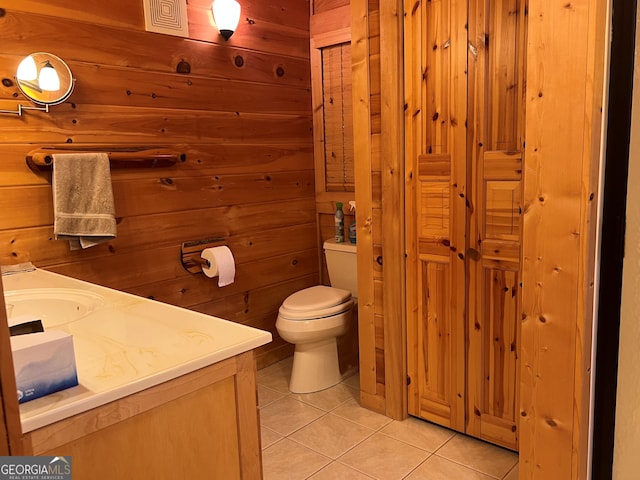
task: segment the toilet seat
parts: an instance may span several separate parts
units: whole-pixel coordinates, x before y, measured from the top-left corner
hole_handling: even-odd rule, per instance
[[[319,285],[301,290],[291,295],[285,299],[278,312],[282,318],[290,320],[308,320],[316,318],[324,318],[342,313],[352,308],[354,301],[349,291],[323,285]]]

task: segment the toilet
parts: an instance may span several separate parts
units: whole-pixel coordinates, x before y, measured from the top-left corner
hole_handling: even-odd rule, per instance
[[[337,337],[344,335],[353,321],[357,296],[357,262],[356,245],[348,243],[337,243],[333,240],[326,240],[323,245],[331,286],[320,285],[307,288],[294,293],[285,299],[280,308],[276,323],[276,328],[281,338],[295,346],[289,390],[294,393],[309,393],[319,391],[335,385],[341,381],[338,359]]]

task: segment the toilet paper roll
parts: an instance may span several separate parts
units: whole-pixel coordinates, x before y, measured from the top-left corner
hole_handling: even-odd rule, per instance
[[[203,267],[202,270],[205,275],[210,278],[218,276],[218,286],[222,287],[230,284],[234,282],[235,274],[235,264],[233,255],[230,249],[226,246],[220,246],[204,249],[201,254],[201,257],[209,262],[209,267]]]

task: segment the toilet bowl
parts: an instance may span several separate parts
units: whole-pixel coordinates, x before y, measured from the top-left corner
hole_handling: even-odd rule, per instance
[[[323,285],[319,285],[299,291],[287,297],[280,308],[276,324],[279,335],[286,341],[295,345],[293,364],[289,388],[292,393],[308,393],[326,389],[340,382],[341,378],[338,360],[337,337],[344,335],[347,331],[353,315],[354,301],[349,291]]]
[[[281,338],[295,345],[292,372],[289,387],[290,391],[296,393],[310,393],[328,388],[340,382],[341,378],[338,359],[337,338],[345,334],[354,319],[357,294],[356,244],[337,243],[333,240],[327,240],[323,244],[331,286],[321,285],[307,288],[294,293],[285,299],[280,308],[276,322],[276,328]]]

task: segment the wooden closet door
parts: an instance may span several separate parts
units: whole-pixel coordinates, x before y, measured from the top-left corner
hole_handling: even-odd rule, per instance
[[[405,112],[407,179],[406,191],[407,261],[408,372],[409,376],[408,409],[410,414],[462,431],[465,423],[465,297],[466,135],[466,2],[432,0],[428,2],[405,2],[405,90],[407,95]]]
[[[522,191],[524,28],[524,0],[434,1],[405,3],[406,161],[407,288],[409,413],[512,449],[518,449],[518,359],[521,314],[520,287]]]
[[[518,361],[521,315],[521,266],[523,139],[524,71],[524,2],[520,0],[492,0],[488,1],[470,1],[468,69],[469,79],[469,138],[468,145],[470,210],[469,208],[467,327],[469,342],[467,370],[467,434],[513,449],[518,449],[519,366]]]

